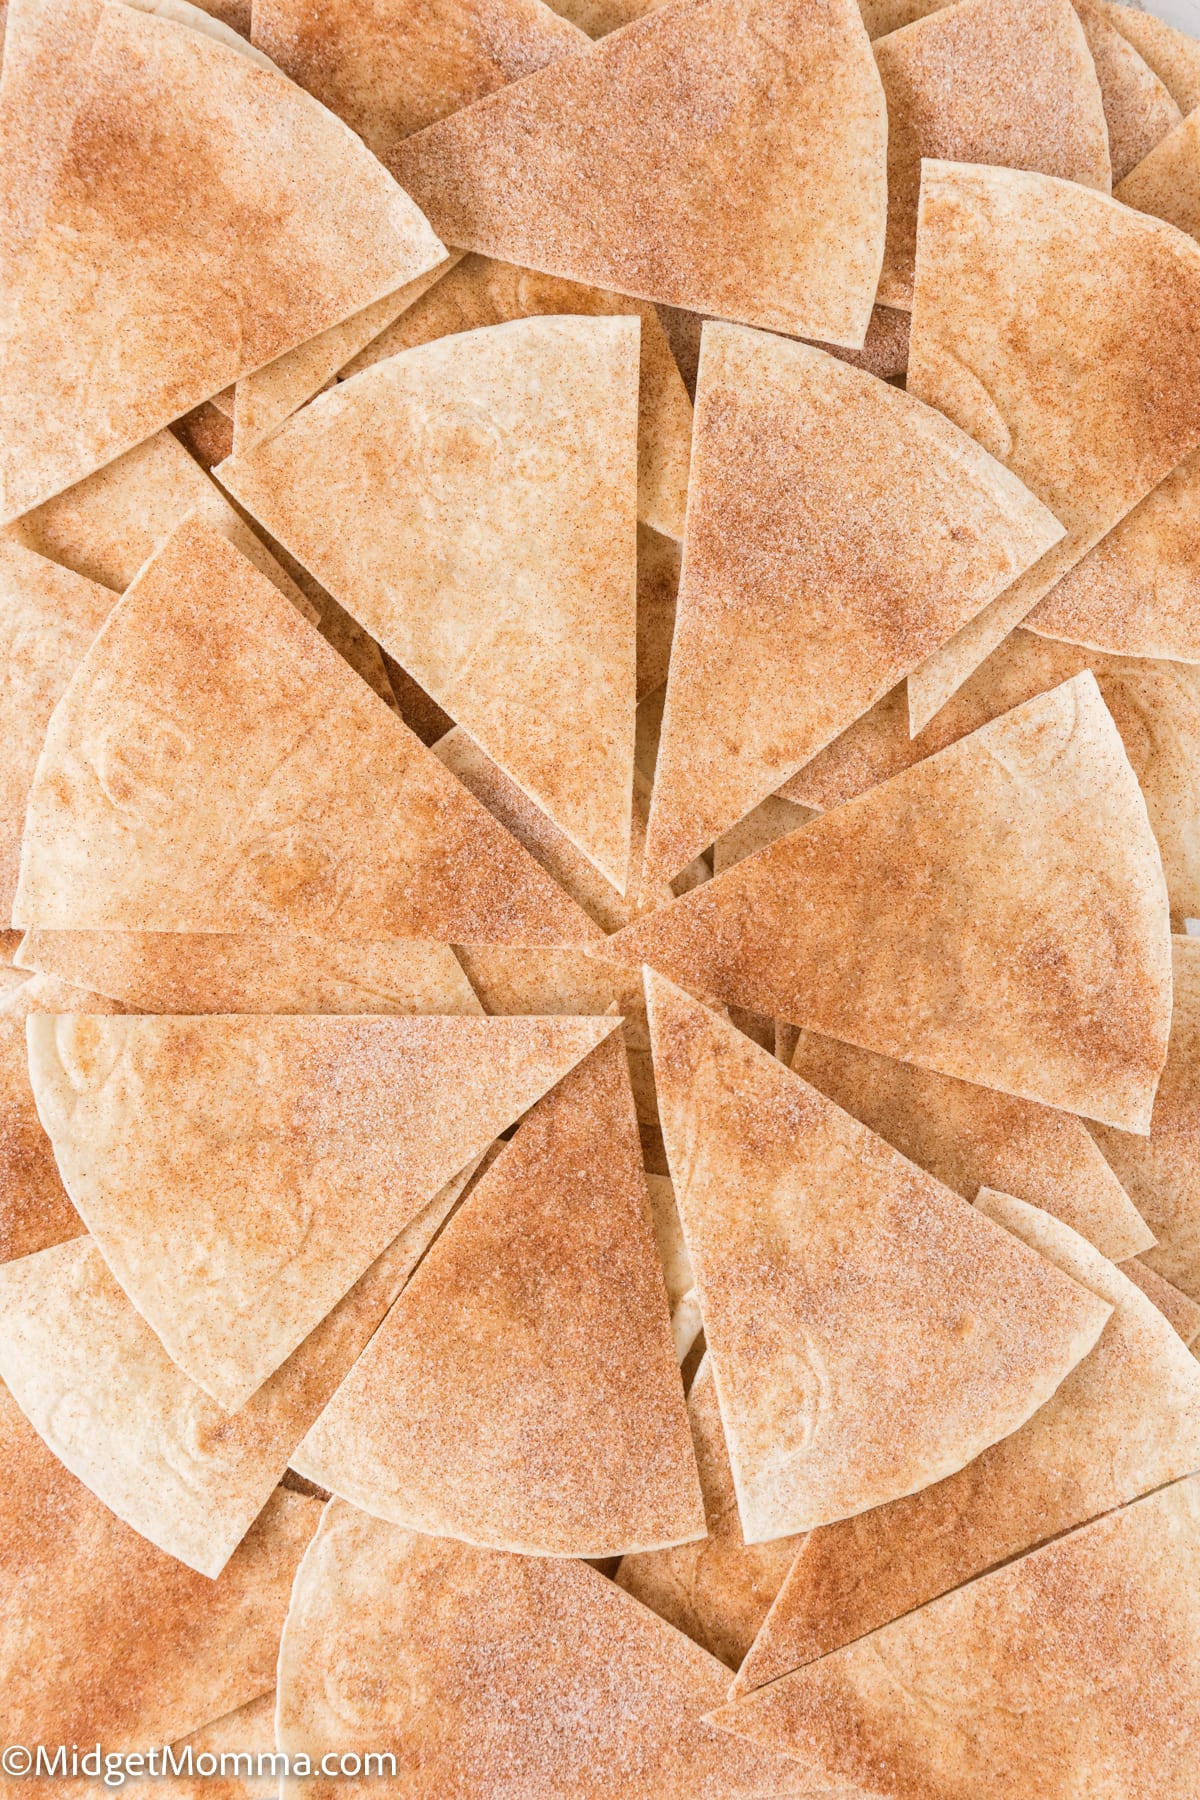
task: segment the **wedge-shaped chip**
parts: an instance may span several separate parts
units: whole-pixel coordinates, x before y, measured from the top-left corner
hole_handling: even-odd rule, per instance
[[[1159,1311],[1131,1281],[1062,1223],[1020,1201],[984,1190],[978,1205],[991,1217],[1114,1308],[1096,1346],[1028,1423],[944,1482],[886,1506],[809,1534],[735,1683],[736,1692],[761,1686],[882,1626],[1002,1562],[1128,1501],[1191,1472],[1200,1464],[1200,1366]]]
[[[122,1286],[185,1373],[228,1408],[241,1405],[313,1329],[393,1238],[448,1180],[612,1030],[612,1020],[311,1017],[31,1017],[27,1022],[31,1081],[66,1187]]]
[[[645,1186],[637,1127],[620,1036],[615,1033],[534,1108],[447,1229],[293,1458],[297,1470],[367,1511],[417,1530],[525,1554],[604,1557],[702,1537],[704,1513]]]
[[[1166,1319],[1185,1344],[1190,1348],[1200,1334],[1200,1303],[1191,1299],[1179,1289],[1134,1257],[1123,1264],[1123,1271],[1142,1291]]]
[[[1126,205],[1172,224],[1194,238],[1200,237],[1200,120],[1190,114],[1154,148],[1120,183],[1116,196]]]
[[[780,838],[800,828],[816,815],[814,810],[793,803],[775,794],[763,801],[712,845],[713,874],[718,874]]]
[[[727,870],[723,875],[606,941],[602,953],[633,967],[645,961],[699,992],[946,1074],[1146,1133],[1171,1018],[1168,902],[1159,857],[1132,770],[1092,676],[1085,672]]]
[[[574,1560],[514,1557],[408,1531],[333,1501],[299,1573],[280,1649],[277,1742],[294,1758],[305,1753],[316,1768],[328,1750],[392,1752],[398,1773],[387,1777],[388,1792],[403,1800],[453,1794],[456,1800],[496,1800],[503,1795],[570,1795],[573,1800],[800,1800],[794,1768],[785,1758],[751,1749],[701,1723],[701,1715],[725,1697],[728,1669],[591,1568]],[[285,1800],[361,1800],[380,1789],[379,1778],[283,1781]]]
[[[1200,45],[1194,37],[1168,24],[1154,13],[1112,0],[1091,0],[1091,8],[1128,41],[1166,88],[1183,114],[1187,116],[1200,102]]]
[[[6,1726],[20,1743],[141,1746],[171,1742],[262,1694],[273,1682],[279,1638],[296,1567],[321,1515],[317,1501],[277,1491],[216,1582],[160,1551],[122,1522],[61,1465],[0,1385],[0,1459],[5,1470],[0,1537],[0,1570],[6,1602],[0,1661]]]
[[[1132,44],[1112,23],[1110,13],[1090,0],[1073,0],[1092,57],[1104,107],[1114,183],[1118,182],[1180,122],[1180,110],[1168,90]]]
[[[569,56],[412,137],[399,146],[389,165],[448,243],[510,262],[695,311],[858,348],[864,342],[879,272],[886,205],[886,106],[856,3],[843,0],[675,0],[579,56]]]
[[[212,37],[124,6],[105,6],[93,41],[86,86],[7,340],[0,414],[0,517],[9,521],[109,462],[224,386],[441,262],[445,253],[422,216],[353,134],[301,90]]]
[[[850,1784],[857,1793],[889,1800],[1011,1800],[1066,1800],[1106,1794],[1192,1800],[1200,1736],[1200,1478],[1191,1478],[1129,1505],[716,1712],[709,1721],[793,1757],[802,1792]]]
[[[696,428],[684,555],[646,855],[647,876],[667,880],[769,794],[1034,562],[1063,534],[1058,522],[1004,468],[942,416],[904,393],[813,348],[734,325],[705,324],[696,398]]]
[[[321,397],[254,451],[219,468],[222,481],[466,730],[623,892],[628,868],[636,671],[636,463],[638,327],[632,319],[532,318],[441,340],[380,363]]]
[[[53,715],[30,798],[14,924],[71,930],[298,931],[353,938],[422,937],[448,942],[584,943],[600,936],[596,927],[233,548],[198,520],[179,528],[114,610]]]
[[[671,1175],[692,1260],[745,1538],[753,1544],[850,1516],[941,1480],[1023,1424],[1093,1345],[1112,1309],[1004,1233],[702,1005],[649,971],[646,976],[660,1115]]]
[[[908,679],[913,730],[919,729],[1061,576],[1200,442],[1200,368],[1192,351],[1200,322],[1200,248],[1183,235],[1078,184],[1015,170],[926,162],[923,171],[907,390],[945,413],[1013,471],[1067,527],[1067,537]]]
[[[810,1031],[801,1032],[791,1060],[792,1070],[962,1197],[973,1200],[981,1187],[1001,1189],[1060,1218],[1115,1263],[1152,1247],[1153,1236],[1079,1118],[1071,1114],[872,1053]]]

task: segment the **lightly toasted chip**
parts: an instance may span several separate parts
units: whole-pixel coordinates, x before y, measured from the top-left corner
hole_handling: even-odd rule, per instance
[[[1186,1346],[1191,1348],[1200,1332],[1200,1303],[1191,1299],[1179,1289],[1134,1257],[1123,1263],[1123,1271],[1141,1290],[1167,1320]]]
[[[241,1406],[329,1311],[404,1226],[442,1186],[613,1029],[612,1020],[375,1016],[39,1017],[27,1020],[30,1079],[65,1185],[121,1285],[184,1372],[227,1408]]]
[[[1192,113],[1186,118],[1131,170],[1119,186],[1115,196],[1130,207],[1171,224],[1194,238],[1200,238],[1200,120]]]
[[[1200,1480],[1192,1477],[1126,1506],[707,1716],[712,1723],[794,1758],[797,1781],[819,1789],[847,1782],[864,1795],[892,1800],[1011,1800],[1068,1800],[1107,1793],[1192,1800],[1200,1741]]]
[[[319,398],[254,451],[219,466],[218,477],[552,818],[622,894],[628,871],[636,674],[636,470],[638,323],[624,318],[534,317],[441,339],[375,365]]]
[[[1093,677],[1085,672],[762,850],[671,905],[632,924],[597,949],[628,967],[647,963],[701,993],[846,1040],[866,1049],[1145,1134],[1166,1049],[1170,1014],[1169,914],[1161,863],[1132,770]]]
[[[1113,24],[1110,13],[1095,4],[1095,0],[1073,0],[1092,58],[1104,105],[1113,181],[1115,185],[1179,123],[1180,110],[1168,90],[1131,43]]]
[[[878,277],[886,213],[886,105],[855,0],[674,0],[579,55],[568,56],[399,144],[388,164],[446,242],[484,255],[669,305],[856,348],[863,346]]]
[[[1067,528],[1067,537],[908,678],[912,730],[918,731],[1055,582],[1200,442],[1200,369],[1193,352],[1200,321],[1200,248],[1181,233],[1078,184],[1029,172],[929,161],[923,165],[908,390],[950,417],[1014,472]]]
[[[0,518],[6,523],[92,473],[228,384],[440,263],[446,253],[421,215],[355,136],[292,83],[209,36],[119,4],[104,7],[92,42],[86,86],[16,308],[5,352],[6,378],[0,400]]]
[[[1114,1308],[1096,1346],[1026,1424],[947,1480],[880,1509],[809,1534],[735,1683],[735,1692],[757,1688],[884,1625],[1017,1554],[1192,1471],[1200,1460],[1200,1367],[1165,1319],[1128,1277],[1061,1222],[1011,1197],[983,1189],[977,1205],[990,1217]]]
[[[989,1222],[712,1012],[649,970],[646,978],[660,1115],[671,1175],[695,1276],[745,1540],[756,1544],[858,1513],[942,1479],[1024,1423],[1093,1345],[1112,1309]]]
[[[703,329],[686,537],[646,853],[646,878],[666,881],[768,795],[1032,564],[1063,534],[1059,523],[1004,468],[942,416],[906,394],[807,345],[710,321]]]
[[[392,1751],[397,1773],[387,1777],[387,1791],[402,1800],[452,1793],[456,1800],[492,1800],[502,1794],[569,1794],[576,1800],[801,1800],[793,1766],[785,1758],[748,1749],[699,1721],[726,1693],[728,1670],[589,1566],[572,1559],[522,1558],[414,1533],[333,1500],[297,1578],[279,1652],[278,1743],[294,1759],[306,1754],[316,1769],[329,1749]],[[284,1777],[284,1800],[364,1800],[379,1789],[378,1777],[297,1780]]]
[[[14,924],[69,930],[296,931],[351,938],[423,937],[445,942],[587,943],[599,930],[231,546],[195,519],[180,526],[117,605],[53,714],[29,801]]]

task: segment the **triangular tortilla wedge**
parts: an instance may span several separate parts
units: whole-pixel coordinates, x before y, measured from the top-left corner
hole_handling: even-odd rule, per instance
[[[1008,1559],[1195,1469],[1200,1460],[1200,1366],[1156,1308],[1124,1274],[1062,1223],[1018,1200],[983,1190],[979,1208],[1114,1308],[1096,1346],[1025,1426],[947,1480],[900,1501],[808,1535],[734,1686],[746,1692],[857,1639]]]
[[[817,815],[815,810],[791,802],[774,793],[763,801],[716,841],[712,847],[713,874],[718,875],[779,838],[799,829]]]
[[[689,398],[655,307],[612,292],[520,268],[482,256],[466,256],[435,289],[403,315],[343,370],[350,377],[375,363],[438,338],[522,318],[541,315],[636,316],[641,320],[638,416],[638,519],[676,540],[683,536],[693,415]]]
[[[420,213],[353,134],[293,84],[211,37],[121,5],[105,6],[92,43],[87,83],[14,315],[0,413],[0,520],[11,520],[112,460],[229,383],[440,263],[446,254]]]
[[[1129,1505],[890,1624],[872,1635],[708,1715],[709,1722],[792,1757],[802,1791],[851,1783],[865,1796],[910,1800],[936,1795],[962,1800],[997,1800],[1005,1794],[1064,1800],[1083,1795],[1154,1795],[1156,1800],[1191,1800],[1200,1745],[1200,1482],[1195,1476]]]
[[[646,854],[647,876],[667,880],[771,792],[1046,552],[1063,528],[1011,475],[947,420],[908,395],[811,347],[712,321],[703,330],[686,538]]]
[[[31,793],[13,924],[71,930],[294,931],[352,938],[423,937],[444,942],[587,943],[600,935],[593,924],[253,568],[212,529],[193,519],[180,526],[115,608],[53,715]]]
[[[1120,183],[1115,196],[1128,206],[1174,225],[1194,238],[1200,237],[1200,120],[1190,114],[1155,147]]]
[[[981,1187],[999,1189],[1043,1209],[1073,1228],[1115,1263],[1151,1248],[1155,1239],[1079,1118],[1072,1114],[884,1057],[809,1031],[801,1032],[789,1066],[800,1076],[952,1190],[972,1201]]]
[[[640,1146],[621,1037],[615,1033],[535,1106],[440,1239],[291,1460],[300,1473],[365,1510],[416,1530],[527,1555],[604,1557],[702,1538],[704,1512],[642,1169]]]
[[[1187,1347],[1191,1348],[1200,1334],[1200,1303],[1191,1299],[1179,1289],[1134,1257],[1122,1264],[1123,1271],[1143,1292],[1168,1321]]]
[[[5,1470],[0,1537],[0,1579],[9,1602],[0,1650],[0,1686],[5,1694],[5,1724],[20,1743],[141,1746],[173,1741],[265,1692],[272,1685],[279,1638],[297,1565],[321,1515],[318,1502],[276,1491],[217,1581],[199,1575],[131,1530],[63,1467],[0,1385],[0,1459]]]
[[[707,1537],[699,1542],[623,1558],[614,1578],[617,1584],[735,1671],[745,1656],[792,1565],[803,1538],[785,1538],[747,1547],[742,1536],[733,1479],[713,1381],[711,1358],[706,1354],[692,1382],[687,1404],[704,1501]]]
[[[908,391],[946,414],[1010,468],[1067,527],[1068,536],[908,679],[912,729],[918,731],[1056,581],[1200,442],[1200,369],[1192,352],[1200,322],[1200,247],[1161,222],[1138,215],[1103,194],[1041,174],[928,161],[923,165]]]
[[[1025,1422],[1093,1345],[1112,1309],[1005,1234],[707,1008],[648,970],[646,979],[660,1116],[672,1180],[695,1275],[745,1539],[756,1544],[859,1513],[946,1477]]]
[[[1190,113],[1200,102],[1200,45],[1195,38],[1167,23],[1153,13],[1111,0],[1091,0],[1092,9],[1128,41],[1167,89],[1183,115]]]
[[[1088,44],[1103,99],[1114,184],[1119,182],[1180,122],[1180,110],[1167,89],[1131,43],[1112,23],[1109,14],[1091,0],[1072,0]]]
[[[398,145],[389,165],[446,242],[505,261],[703,313],[857,348],[863,344],[878,281],[886,205],[886,105],[855,0],[776,0],[767,13],[759,0],[674,0],[577,56],[568,56]]]
[[[1156,1237],[1157,1245],[1141,1254],[1148,1266],[1196,1301],[1200,1301],[1200,941],[1177,936],[1173,939],[1174,997],[1169,1051],[1158,1089],[1148,1139],[1096,1125],[1090,1127],[1099,1146]]]
[[[386,1786],[400,1800],[452,1793],[456,1800],[495,1800],[502,1794],[570,1795],[573,1800],[802,1800],[794,1766],[784,1758],[753,1750],[699,1723],[701,1714],[720,1702],[728,1684],[728,1669],[591,1568],[574,1560],[515,1557],[410,1532],[333,1500],[299,1572],[279,1652],[278,1744],[294,1758],[306,1753],[316,1769],[329,1749],[391,1751],[398,1767]],[[366,1796],[372,1783],[283,1778],[284,1800],[335,1800],[338,1793]]]
[[[1095,66],[1071,0],[960,0],[875,41],[874,52],[888,104],[888,225],[878,300],[895,307],[912,307],[918,201],[923,157],[1033,169],[1107,192],[1111,186],[1108,133]]]
[[[647,962],[697,991],[946,1074],[1145,1133],[1167,1044],[1170,1012],[1169,914],[1160,860],[1132,770],[1092,675],[1083,673],[741,862],[717,878],[607,940],[599,952],[632,967]]]
[[[468,1177],[464,1171],[425,1208],[244,1407],[231,1415],[185,1376],[116,1283],[93,1239],[85,1236],[0,1267],[0,1374],[23,1411],[61,1461],[124,1521],[164,1551],[211,1578],[219,1575],[281,1478],[293,1450],[365,1346],[452,1208]]]
[[[219,466],[220,479],[551,817],[622,893],[627,881],[636,681],[636,468],[638,324],[622,318],[549,317],[520,320],[431,343],[374,366],[321,397],[250,454]]]
[[[31,1083],[66,1186],[119,1282],[183,1371],[228,1409],[243,1404],[329,1311],[394,1237],[444,1184],[614,1028],[611,1020],[377,1016],[39,1017],[27,1020]]]

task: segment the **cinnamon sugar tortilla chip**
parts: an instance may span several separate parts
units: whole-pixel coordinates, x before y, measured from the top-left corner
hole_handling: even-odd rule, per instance
[[[776,793],[763,801],[714,843],[712,848],[713,874],[718,875],[779,838],[799,829],[817,815],[814,810],[788,801]]]
[[[692,1261],[745,1540],[757,1544],[862,1512],[943,1479],[1026,1422],[1093,1346],[1111,1307],[1012,1239],[718,1017],[649,970],[646,979],[660,1115],[675,1192]]]
[[[297,931],[352,938],[423,937],[445,942],[583,943],[599,936],[597,929],[236,551],[201,521],[181,525],[116,607],[53,714],[29,801],[14,924],[69,930]]]
[[[66,1187],[121,1285],[183,1371],[228,1409],[243,1405],[445,1183],[613,1029],[611,1020],[374,1016],[34,1017],[27,1019],[30,1079]]]
[[[13,316],[0,409],[0,518],[9,521],[111,461],[229,383],[440,263],[445,253],[422,216],[351,133],[299,88],[212,37],[122,5],[104,7],[91,45],[86,86]]]
[[[1169,24],[1151,12],[1111,0],[1091,0],[1092,9],[1129,42],[1166,88],[1185,117],[1200,103],[1200,46],[1195,38]]]
[[[1108,133],[1093,59],[1071,0],[961,0],[876,41],[874,52],[888,104],[888,225],[878,299],[891,306],[911,308],[922,157],[1032,169],[1108,192],[1111,186]]]
[[[707,1716],[710,1722],[760,1746],[789,1754],[801,1792],[849,1783],[872,1796],[1005,1800],[1016,1794],[1047,1800],[1072,1800],[1078,1795],[1154,1793],[1155,1800],[1191,1800],[1200,1745],[1196,1694],[1200,1684],[1200,1478],[1193,1477],[1120,1509]]]
[[[1193,113],[1188,116],[1136,165],[1119,185],[1115,196],[1128,206],[1173,225],[1193,238],[1200,238],[1200,120]]]
[[[648,963],[698,991],[965,1080],[1145,1133],[1166,1048],[1170,1011],[1169,914],[1161,864],[1134,775],[1092,675],[1086,673],[1002,716],[958,743],[781,839],[666,908],[637,921],[596,949],[627,967]]]
[[[388,164],[447,242],[491,257],[666,304],[857,348],[864,342],[879,271],[886,204],[886,107],[855,0],[674,0],[577,56],[569,56],[405,140]]]
[[[646,853],[647,877],[667,880],[741,818],[1046,552],[1063,533],[1060,524],[1004,468],[948,421],[909,396],[810,347],[733,325],[709,323],[704,326],[686,537]]]
[[[529,318],[440,340],[379,363],[321,397],[256,449],[219,467],[222,481],[551,817],[621,893],[627,883],[636,679],[636,522],[634,506],[639,325],[628,318]]]
[[[1112,23],[1108,12],[1091,0],[1073,0],[1094,64],[1096,76],[1103,99],[1114,184],[1119,182],[1180,121],[1180,110],[1163,82],[1157,77],[1132,44]]]
[[[1135,1257],[1122,1264],[1123,1271],[1135,1285],[1139,1287],[1169,1322],[1186,1346],[1192,1347],[1200,1331],[1200,1305]]]
[[[913,731],[919,730],[1056,581],[1200,442],[1200,370],[1192,350],[1200,321],[1200,248],[1181,234],[1089,189],[1045,175],[927,161],[923,169],[908,391],[942,411],[1008,466],[1066,526],[1068,536],[908,678]]]
[[[978,1204],[990,1217],[1114,1307],[1098,1343],[1029,1422],[948,1480],[886,1507],[808,1535],[734,1686],[747,1692],[858,1638],[1009,1558],[1193,1470],[1200,1459],[1200,1367],[1159,1312],[1127,1276],[1062,1223],[1009,1196],[983,1191]]]

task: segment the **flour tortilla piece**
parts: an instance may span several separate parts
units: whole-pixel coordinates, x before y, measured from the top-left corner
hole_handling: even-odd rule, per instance
[[[1190,1800],[1200,1740],[1196,1698],[1200,1685],[1200,1480],[1193,1477],[1122,1508],[913,1612],[856,1643],[708,1715],[710,1722],[793,1757],[801,1789],[852,1783],[867,1796],[954,1796],[956,1800],[1007,1800],[1012,1794],[1062,1800],[1085,1794],[1153,1794],[1156,1800]]]
[[[660,1114],[672,1179],[692,1260],[746,1543],[759,1543],[851,1516],[943,1479],[1024,1423],[1092,1347],[1112,1309],[999,1229],[706,1008],[649,970],[646,979]]]
[[[1000,1189],[1049,1213],[1077,1231],[1111,1261],[1118,1262],[1151,1248],[1154,1238],[1078,1116],[896,1061],[808,1031],[801,1033],[791,1061],[792,1070],[963,1198],[973,1200],[980,1187]]]
[[[821,1657],[1030,1548],[1194,1470],[1200,1457],[1200,1367],[1163,1316],[1127,1276],[1062,1223],[1020,1201],[984,1189],[977,1204],[990,1217],[1114,1307],[1113,1314],[1094,1349],[1023,1428],[993,1447],[950,1479],[894,1504],[809,1535],[735,1684],[735,1692],[748,1691]]]
[[[640,1144],[622,1044],[615,1033],[535,1106],[453,1220],[291,1460],[299,1472],[374,1515],[426,1532],[527,1555],[607,1557],[703,1537],[704,1513],[642,1168]]]
[[[948,1075],[1145,1133],[1166,1048],[1170,1010],[1169,913],[1161,864],[1132,769],[1092,675],[1084,673],[757,853],[669,907],[638,920],[597,949],[627,967],[647,963],[698,991]]]
[[[1200,237],[1200,120],[1190,113],[1120,183],[1115,197],[1130,207],[1171,224],[1194,238]]]
[[[1168,90],[1130,42],[1112,23],[1107,11],[1090,0],[1073,0],[1094,64],[1096,76],[1103,98],[1114,185],[1119,182],[1180,122],[1181,112]]]
[[[766,1544],[747,1546],[742,1538],[733,1479],[718,1406],[711,1359],[706,1353],[688,1393],[688,1410],[704,1499],[707,1536],[699,1542],[623,1558],[614,1578],[617,1584],[735,1671],[742,1662],[793,1562],[804,1538],[782,1538]]]
[[[30,798],[13,924],[71,930],[290,931],[349,938],[421,937],[443,942],[587,943],[599,930],[440,765],[258,573],[213,531],[194,519],[181,525],[117,605],[53,714]]]
[[[768,795],[1043,555],[1062,534],[1062,527],[1020,483],[950,422],[908,395],[807,346],[729,324],[707,323],[703,333],[686,538],[646,854],[647,877],[667,880]]]
[[[1074,183],[1039,174],[927,161],[923,170],[908,391],[942,411],[1008,466],[1067,527],[1067,537],[908,679],[913,731],[919,730],[1062,575],[1200,442],[1200,372],[1192,351],[1200,320],[1200,247],[1168,227]]]
[[[857,5],[849,0],[674,0],[577,56],[569,56],[404,141],[388,164],[448,243],[503,260],[674,306],[856,348],[863,346],[880,267],[886,205],[885,104]]]
[[[220,479],[551,817],[621,893],[627,883],[636,679],[636,467],[638,324],[629,319],[549,317],[520,320],[430,343],[376,365],[322,396],[255,450],[219,467]]]
[[[1190,113],[1200,102],[1200,45],[1195,38],[1167,23],[1153,13],[1110,0],[1092,0],[1092,8],[1130,44],[1167,89],[1183,115]]]
[[[674,539],[682,538],[687,495],[692,417],[690,401],[655,307],[622,295],[476,255],[466,256],[449,275],[348,364],[343,374],[350,377],[377,362],[448,335],[538,315],[635,316],[640,319],[638,426],[638,516],[645,524]]]
[[[296,86],[212,37],[125,6],[106,6],[92,41],[86,85],[11,324],[0,426],[0,519],[7,522],[90,474],[244,374],[349,316],[443,260],[445,252],[422,216],[355,136]]]
[[[263,1693],[272,1684],[280,1634],[296,1567],[321,1514],[317,1501],[276,1491],[219,1579],[213,1582],[163,1553],[125,1525],[62,1466],[0,1386],[0,1440],[6,1472],[0,1552],[5,1592],[12,1602],[0,1651],[7,1724],[21,1743],[140,1746],[174,1741]]]
[[[31,1083],[66,1186],[119,1282],[183,1371],[228,1409],[243,1405],[435,1193],[611,1030],[610,1020],[304,1016],[32,1017],[27,1022]]]
[[[961,0],[876,41],[874,51],[888,104],[888,226],[878,298],[887,305],[911,309],[922,157],[1036,170],[1109,193],[1111,186],[1108,131],[1093,59],[1071,0]]]
[[[293,1758],[305,1752],[316,1768],[329,1749],[393,1752],[397,1769],[387,1788],[400,1800],[453,1792],[456,1800],[493,1800],[502,1792],[570,1795],[581,1800],[763,1800],[776,1795],[798,1800],[807,1792],[787,1759],[747,1749],[700,1723],[700,1715],[724,1698],[729,1671],[585,1563],[511,1556],[407,1531],[333,1500],[299,1573],[280,1648],[277,1741]],[[378,1778],[285,1779],[284,1800],[364,1800],[379,1787]]]
[[[795,804],[774,793],[762,802],[715,842],[712,848],[713,874],[718,875],[779,838],[799,829],[817,815],[813,809]]]
[[[1168,1321],[1187,1347],[1191,1348],[1200,1334],[1200,1305],[1135,1257],[1124,1262],[1123,1271],[1143,1292]]]

